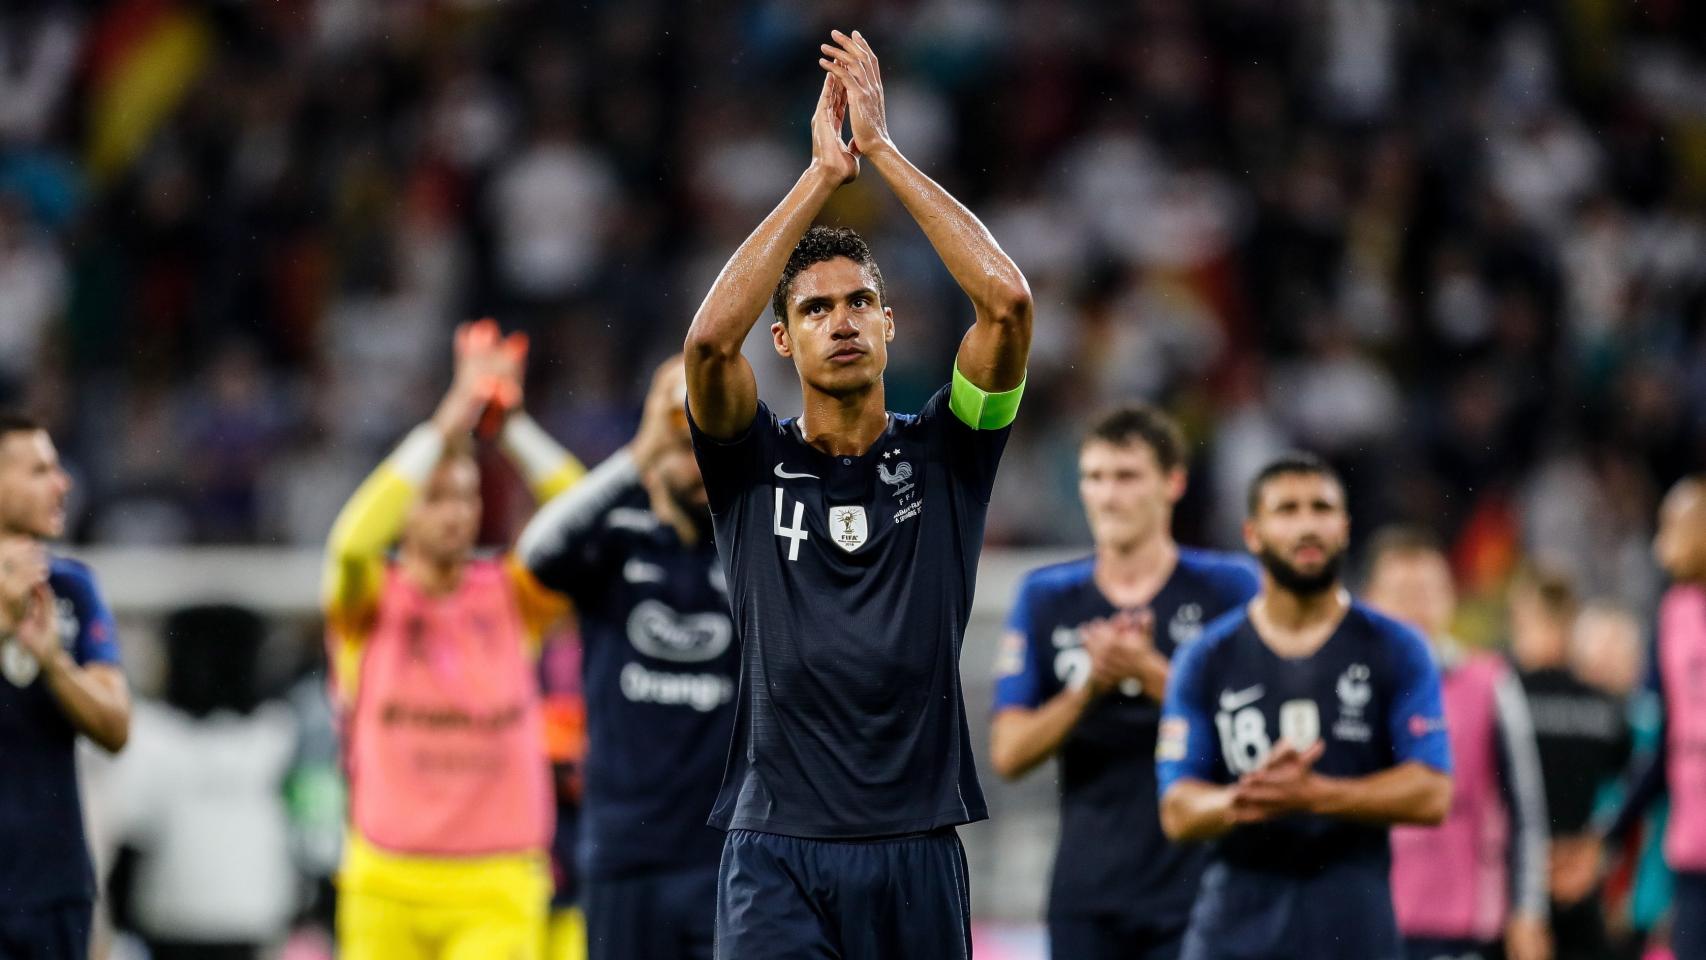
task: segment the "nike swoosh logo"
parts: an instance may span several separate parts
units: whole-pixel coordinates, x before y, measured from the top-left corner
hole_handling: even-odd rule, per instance
[[[778,478],[787,479],[820,479],[816,476],[808,473],[791,473],[785,470],[782,464],[778,463],[774,469],[774,473]]]
[[[1262,698],[1265,689],[1259,684],[1236,692],[1226,691],[1221,694],[1219,702],[1220,709],[1225,712],[1234,712]]]

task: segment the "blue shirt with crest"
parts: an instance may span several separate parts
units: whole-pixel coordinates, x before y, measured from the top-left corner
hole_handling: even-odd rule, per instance
[[[1207,852],[1200,846],[1171,844],[1160,829],[1156,797],[1155,746],[1161,711],[1156,691],[1143,692],[1134,679],[1091,704],[1059,749],[1061,828],[1050,893],[1050,916],[1121,916],[1149,926],[1183,927]],[[1093,557],[1034,570],[1023,580],[1008,620],[997,670],[994,709],[1036,709],[1070,686],[1086,681],[1090,666],[1079,628],[1119,612],[1095,584]],[[1154,645],[1170,658],[1197,639],[1209,622],[1246,603],[1260,587],[1253,563],[1247,557],[1181,548],[1174,570],[1147,606],[1154,619]]]
[[[58,903],[93,900],[96,889],[85,838],[74,754],[77,733],[42,677],[38,662],[11,637],[0,644],[0,911],[26,910]],[[59,642],[79,665],[120,663],[115,623],[87,566],[66,558],[52,558],[48,581],[56,599]]]
[[[703,473],[743,658],[733,750],[711,822],[716,826],[812,838],[882,837],[929,831],[982,819],[987,813],[977,778],[960,682],[959,661],[996,468],[1011,429],[974,430],[951,411],[946,385],[915,415],[889,414],[886,428],[868,450],[857,456],[831,456],[805,442],[796,419],[777,418],[762,402],[742,434],[725,443],[692,428],[695,452]]]
[[[1157,752],[1159,793],[1184,778],[1225,785],[1258,768],[1282,737],[1300,746],[1324,739],[1327,747],[1314,770],[1332,777],[1363,777],[1413,760],[1449,774],[1451,763],[1437,670],[1425,641],[1414,629],[1355,602],[1322,647],[1304,658],[1280,657],[1261,639],[1244,609],[1217,621],[1173,663]],[[1310,873],[1343,858],[1389,859],[1386,827],[1314,815],[1299,815],[1233,829],[1216,844],[1215,858],[1231,864],[1282,873]]]

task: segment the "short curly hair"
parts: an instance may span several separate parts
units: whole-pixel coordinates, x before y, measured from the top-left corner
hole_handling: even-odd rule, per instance
[[[843,256],[869,272],[874,282],[879,305],[886,305],[886,295],[883,277],[865,240],[852,228],[817,225],[809,229],[796,246],[788,259],[773,295],[772,306],[775,315],[785,326],[788,322],[787,305],[796,278],[804,269]]]
[[[1158,407],[1142,402],[1132,402],[1107,411],[1093,423],[1083,439],[1083,445],[1097,442],[1120,446],[1143,444],[1151,450],[1157,464],[1163,472],[1186,466],[1187,445],[1178,422]]]
[[[1247,494],[1247,512],[1253,518],[1259,511],[1262,495],[1268,482],[1278,477],[1299,475],[1324,477],[1343,491],[1344,483],[1337,470],[1321,457],[1307,451],[1294,451],[1279,456],[1262,467],[1249,483]]]

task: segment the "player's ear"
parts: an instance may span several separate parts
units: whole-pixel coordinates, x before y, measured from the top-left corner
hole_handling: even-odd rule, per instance
[[[788,327],[783,321],[779,320],[772,323],[771,329],[773,340],[773,345],[778,355],[784,358],[791,358],[792,356]]]
[[[1261,553],[1261,542],[1257,533],[1256,520],[1254,516],[1249,516],[1244,520],[1242,528],[1243,537],[1246,548],[1252,555]]]
[[[1184,467],[1174,467],[1166,473],[1166,490],[1169,503],[1176,504],[1180,501],[1186,492],[1188,481],[1188,473]]]
[[[884,332],[885,343],[893,342],[895,334],[895,329],[894,318],[892,308],[886,306],[882,308],[885,321],[885,334]]]

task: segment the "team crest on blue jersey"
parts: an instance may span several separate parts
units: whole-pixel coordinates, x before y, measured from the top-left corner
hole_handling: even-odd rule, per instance
[[[15,686],[21,688],[27,687],[34,682],[39,673],[39,662],[14,638],[9,638],[0,648],[0,673]]]
[[[849,553],[854,552],[868,540],[868,523],[866,513],[862,506],[854,505],[829,507],[829,526],[831,539],[839,547]]]
[[[1176,646],[1184,646],[1196,640],[1203,631],[1203,607],[1197,603],[1184,603],[1179,606],[1168,627],[1170,638]]]
[[[916,487],[911,481],[914,471],[909,461],[899,461],[891,471],[888,462],[878,462],[877,467],[879,479],[888,486],[895,497],[904,501]],[[899,448],[883,453],[883,461],[899,455]]]
[[[1338,739],[1359,742],[1368,742],[1372,736],[1372,731],[1364,717],[1364,711],[1373,695],[1370,683],[1371,670],[1364,664],[1356,663],[1349,666],[1339,678],[1335,688],[1340,701],[1339,718],[1332,731]]]

